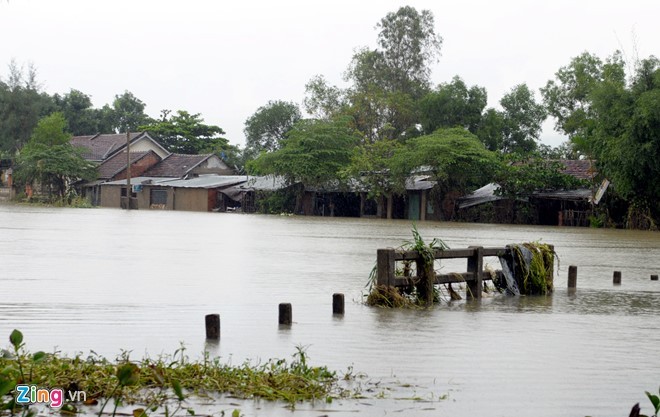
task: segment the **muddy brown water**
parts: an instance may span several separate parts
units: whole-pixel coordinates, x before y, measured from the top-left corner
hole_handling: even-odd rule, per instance
[[[330,404],[302,404],[291,414],[303,416],[385,415],[518,416],[626,416],[633,404],[640,401],[644,413],[653,413],[643,391],[657,391],[660,381],[660,282],[650,280],[650,275],[660,273],[660,234],[650,232],[548,227],[427,222],[417,225],[425,239],[441,238],[454,249],[471,245],[496,246],[527,241],[554,243],[561,262],[555,278],[556,292],[552,297],[488,297],[479,302],[454,301],[426,311],[396,311],[365,307],[360,300],[378,248],[396,246],[411,238],[411,222],[401,221],[150,211],[125,211],[109,209],[61,209],[0,205],[0,338],[17,328],[22,330],[29,350],[57,350],[67,354],[93,351],[112,359],[125,349],[135,358],[173,353],[183,342],[192,358],[206,350],[232,363],[271,358],[290,358],[297,346],[305,346],[312,362],[343,372],[350,368],[369,376],[361,381],[368,391],[366,400],[338,400]],[[206,407],[209,412],[239,408],[247,415],[282,415],[290,412],[278,403],[221,399]],[[220,313],[223,333],[219,344],[207,344],[204,337],[204,314]],[[276,322],[279,302],[292,302],[294,325],[281,329]],[[332,317],[331,301],[334,292],[346,293],[346,316]],[[568,265],[578,265],[578,289],[573,295],[566,290]],[[465,270],[464,262],[443,263],[446,272]],[[612,271],[622,270],[622,286],[612,286]]]

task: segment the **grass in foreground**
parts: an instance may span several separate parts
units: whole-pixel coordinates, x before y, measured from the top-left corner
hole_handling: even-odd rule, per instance
[[[324,367],[309,366],[305,350],[299,346],[291,361],[273,359],[261,364],[244,363],[237,366],[222,364],[218,358],[210,358],[206,353],[202,361],[190,361],[182,347],[171,356],[162,356],[155,359],[144,359],[138,362],[129,360],[129,354],[125,352],[114,362],[91,353],[86,359],[79,355],[72,358],[42,352],[30,353],[25,350],[22,333],[15,329],[9,337],[13,350],[3,350],[0,360],[0,415],[21,413],[26,416],[35,414],[34,407],[18,404],[14,391],[17,384],[35,385],[39,388],[63,388],[65,404],[61,408],[61,413],[77,411],[76,402],[68,402],[68,391],[83,391],[86,396],[85,406],[99,406],[98,414],[102,415],[110,400],[114,400],[114,415],[118,407],[136,404],[142,406],[132,413],[137,417],[146,417],[146,411],[164,410],[165,416],[173,415],[181,409],[192,415],[195,411],[183,405],[187,397],[200,398],[223,394],[246,399],[262,399],[283,401],[294,407],[297,402],[322,400],[330,402],[334,398],[356,396],[356,392],[340,387],[338,375]]]

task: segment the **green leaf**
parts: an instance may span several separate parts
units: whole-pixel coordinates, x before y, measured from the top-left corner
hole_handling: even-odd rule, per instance
[[[232,417],[240,417],[240,410],[238,409],[234,409],[232,413]]]
[[[23,335],[19,330],[15,329],[14,329],[10,335],[10,343],[17,349],[21,344],[23,340]]]
[[[117,373],[117,377],[121,386],[125,386],[134,385],[138,382],[138,376],[139,368],[134,364],[130,363],[126,363],[118,368]]]
[[[46,356],[46,353],[42,351],[41,351],[34,353],[32,359],[33,362],[36,363],[40,362],[44,360]]]
[[[183,393],[181,385],[178,380],[173,380],[172,383],[172,387],[179,401],[184,401],[185,397]]]
[[[646,390],[646,394],[649,399],[653,405],[655,409],[656,412],[660,410],[660,398],[657,396],[652,394],[647,391]]]
[[[61,414],[66,415],[75,415],[78,411],[76,407],[72,404],[65,404],[61,407],[60,412]]]
[[[15,388],[16,384],[17,381],[12,378],[0,375],[0,397],[4,396],[10,392]]]

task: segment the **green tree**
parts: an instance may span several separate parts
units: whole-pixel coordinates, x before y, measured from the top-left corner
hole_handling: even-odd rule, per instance
[[[610,179],[616,191],[630,203],[630,208],[627,221],[629,228],[657,228],[657,224],[660,219],[660,148],[660,61],[653,56],[637,63],[631,82],[624,86],[617,77],[613,79],[606,77],[591,91],[591,109],[594,120],[594,126],[591,133],[592,152],[603,175]]]
[[[539,138],[542,128],[542,124],[546,117],[546,111],[543,105],[536,102],[532,91],[528,88],[526,84],[521,84],[516,86],[499,101],[503,109],[504,127],[503,142],[501,151],[505,153],[518,153],[525,154],[534,151],[537,146],[536,142]]]
[[[339,115],[346,108],[346,92],[338,87],[333,85],[329,85],[322,75],[317,75],[310,80],[305,86],[305,97],[303,101],[303,105],[306,112],[311,115],[316,119],[320,119],[329,120],[334,117]]]
[[[499,186],[498,194],[512,198],[527,198],[535,192],[542,191],[568,190],[583,186],[589,186],[587,182],[563,173],[564,166],[560,161],[547,159],[538,153],[530,153],[524,156],[518,155],[506,156],[495,176],[495,181]]]
[[[475,135],[462,128],[440,129],[431,134],[411,139],[395,151],[390,164],[393,182],[400,191],[405,191],[405,180],[415,172],[421,169],[432,172],[433,180],[438,182],[441,192],[455,191],[463,193],[482,185],[490,181],[498,165],[497,159],[494,153],[487,150]]]
[[[401,142],[393,139],[385,139],[370,143],[366,143],[353,149],[350,165],[343,171],[342,176],[348,179],[359,179],[360,183],[368,190],[369,197],[375,198],[379,205],[379,212],[382,210],[380,197],[391,197],[395,188],[390,175],[391,160],[397,150],[403,146]]]
[[[9,66],[9,75],[6,81],[0,80],[0,151],[13,152],[19,149],[28,141],[33,130],[40,118],[50,113],[54,108],[53,100],[50,96],[42,91],[37,79],[37,72],[35,67],[31,64],[25,69],[12,60]]]
[[[123,94],[115,96],[112,107],[106,106],[102,111],[102,116],[106,118],[105,124],[109,126],[114,132],[119,133],[129,131],[138,131],[139,127],[151,124],[154,121],[144,112],[146,105],[129,91],[125,91]]]
[[[62,96],[56,93],[53,97],[54,102],[57,107],[64,115],[68,123],[68,130],[75,136],[96,134],[102,131],[99,130],[100,124],[100,111],[96,109],[92,108],[92,103],[89,96],[75,89],[71,89],[70,92]]]
[[[259,107],[256,112],[245,121],[246,152],[254,158],[261,152],[272,152],[279,149],[287,134],[292,128],[301,118],[300,110],[297,105],[291,102],[287,102],[279,101],[270,101],[264,106]]]
[[[456,76],[448,83],[440,84],[436,90],[429,93],[420,100],[420,119],[424,132],[431,133],[439,128],[464,127],[472,133],[476,133],[480,125],[483,111],[487,103],[487,94],[486,89],[475,85],[469,88],[460,77]]]
[[[433,14],[428,10],[423,10],[419,12],[411,6],[403,6],[396,12],[389,13],[378,23],[377,27],[380,31],[378,36],[379,52],[385,71],[385,76],[382,80],[387,90],[406,93],[415,98],[421,97],[428,87],[428,83],[431,71],[430,66],[439,56],[443,38],[436,34]]]
[[[205,153],[218,153],[229,150],[231,147],[226,139],[220,136],[226,133],[218,126],[205,124],[200,114],[191,114],[186,111],[180,110],[173,114],[168,110],[161,111],[161,119],[148,125],[143,125],[139,126],[139,130],[145,130],[154,135],[165,148],[174,153],[192,154]]]
[[[625,83],[624,61],[618,52],[604,62],[596,55],[586,52],[572,59],[569,65],[560,68],[555,75],[555,79],[548,81],[545,87],[541,89],[543,100],[549,114],[556,119],[555,129],[560,132],[566,134],[577,152],[591,157],[595,150],[593,142],[593,130],[595,126],[595,116],[592,109],[593,95],[594,90],[603,82],[612,83],[623,87]]]
[[[346,80],[354,82],[349,90],[347,100],[350,106],[347,112],[353,116],[355,125],[365,136],[368,142],[384,139],[405,139],[418,134],[415,128],[418,120],[417,111],[417,100],[428,92],[431,65],[439,55],[442,39],[435,32],[433,14],[427,10],[420,12],[410,6],[406,6],[393,13],[389,13],[377,24],[379,49],[372,50],[364,48],[356,52],[345,75]]]
[[[491,151],[502,151],[504,144],[505,120],[503,112],[497,110],[489,107],[483,114],[478,127],[476,134],[487,149]]]
[[[70,145],[71,135],[65,132],[67,122],[61,113],[53,113],[52,115],[42,118],[38,123],[30,140],[21,150],[16,160],[15,179],[18,184],[34,186],[38,184],[47,192],[50,199],[54,197],[63,198],[72,188],[72,184],[80,180],[90,180],[96,178],[96,167],[82,157],[80,152]]]
[[[349,165],[353,149],[360,140],[360,135],[351,125],[349,120],[345,117],[329,121],[319,120],[299,120],[289,132],[280,149],[272,152],[260,154],[257,159],[248,164],[250,172],[257,175],[265,175],[272,174],[285,177],[290,184],[301,183],[307,186],[321,186],[341,177],[340,173]]]

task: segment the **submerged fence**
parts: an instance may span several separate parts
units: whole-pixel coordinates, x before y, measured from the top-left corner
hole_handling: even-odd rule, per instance
[[[502,247],[490,247],[472,246],[465,249],[434,249],[434,260],[466,258],[467,262],[467,272],[461,272],[442,274],[434,274],[433,285],[441,284],[466,283],[466,298],[481,298],[484,280],[491,280],[501,275],[501,271],[484,271],[483,257],[497,257],[510,256],[512,250],[510,246]],[[413,285],[423,279],[424,270],[423,259],[418,251],[402,251],[391,248],[377,250],[376,284],[385,286],[402,287]],[[412,277],[410,265],[413,261],[415,264],[416,274]],[[549,266],[549,274],[553,274],[553,267]],[[402,268],[397,268],[397,262],[402,263]],[[403,275],[397,275],[398,270]]]

